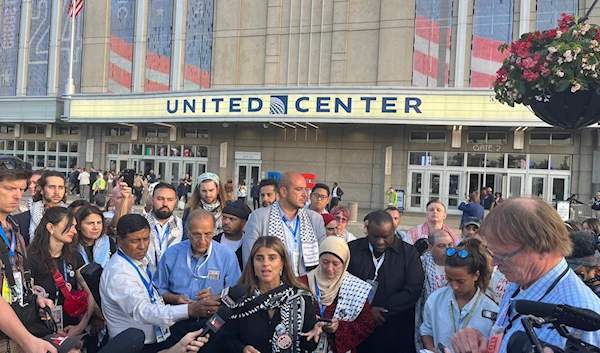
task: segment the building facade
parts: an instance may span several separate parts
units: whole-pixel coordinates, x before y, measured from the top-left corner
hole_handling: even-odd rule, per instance
[[[344,202],[358,202],[360,207],[380,207],[384,202],[384,192],[390,185],[404,192],[404,209],[421,213],[429,199],[440,198],[453,214],[466,193],[488,186],[508,197],[533,194],[549,201],[565,200],[572,192],[585,200],[600,187],[600,164],[596,126],[572,132],[548,127],[523,107],[510,108],[492,101],[493,93],[489,88],[505,55],[496,50],[499,44],[516,39],[521,33],[553,27],[562,12],[583,15],[593,1],[563,0],[140,0],[87,1],[75,23],[74,66],[75,95],[64,95],[68,76],[71,29],[67,0],[0,0],[2,43],[0,65],[0,153],[16,154],[39,168],[46,166],[66,172],[72,166],[86,166],[119,171],[130,167],[144,172],[153,169],[165,181],[175,183],[187,173],[194,177],[207,170],[250,186],[270,173],[292,170],[315,175],[316,180],[331,185],[335,180],[344,190]],[[600,8],[593,11],[590,22],[600,21]]]

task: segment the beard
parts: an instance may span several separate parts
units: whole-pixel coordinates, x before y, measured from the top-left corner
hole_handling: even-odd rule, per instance
[[[157,219],[163,220],[167,219],[171,217],[173,213],[174,212],[167,207],[164,207],[158,210],[154,209],[154,214]]]

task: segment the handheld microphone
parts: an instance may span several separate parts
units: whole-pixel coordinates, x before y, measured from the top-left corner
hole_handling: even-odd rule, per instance
[[[526,315],[531,315],[544,318],[550,318],[555,319],[558,324],[563,324],[570,327],[586,331],[595,331],[600,330],[600,315],[589,309],[577,308],[567,305],[553,304],[524,300],[517,300],[515,307],[517,312]]]
[[[220,330],[223,325],[228,321],[229,321],[232,314],[232,308],[235,303],[245,296],[245,288],[241,283],[234,286],[225,288],[221,293],[221,301],[224,305],[219,308],[206,322],[204,330],[200,336],[203,337],[210,333],[215,333]]]

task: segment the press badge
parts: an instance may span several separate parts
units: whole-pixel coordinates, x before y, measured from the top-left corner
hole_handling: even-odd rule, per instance
[[[220,270],[218,269],[209,269],[208,274],[208,279],[214,280],[218,280],[220,277]]]
[[[372,287],[368,295],[369,304],[372,305],[372,303],[378,287],[378,282],[374,280],[366,280],[366,282],[372,286]]]
[[[164,328],[156,326],[155,327],[156,339],[157,343],[159,343],[163,342],[168,338],[169,338],[171,334],[169,329],[168,327]]]
[[[22,277],[20,272],[14,272],[15,286],[11,288],[8,280],[4,276],[2,287],[2,296],[7,303],[11,303],[19,302],[19,305],[22,306],[24,305],[23,300],[23,284]]]
[[[63,320],[63,314],[62,305],[55,305],[53,310],[52,308],[52,316],[57,325],[58,331],[62,331],[64,327]]]

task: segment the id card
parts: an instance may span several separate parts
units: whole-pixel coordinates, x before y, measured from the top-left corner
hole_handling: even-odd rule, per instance
[[[52,316],[54,320],[55,321],[59,332],[63,330],[64,326],[63,319],[63,314],[62,305],[55,305],[53,310],[52,311]]]
[[[3,279],[2,286],[2,296],[4,300],[8,303],[12,303],[11,298],[11,291],[7,280],[5,276]]]
[[[373,280],[366,280],[366,282],[370,284],[372,287],[368,295],[369,304],[372,305],[372,303],[378,287],[378,282]]]
[[[320,337],[320,339],[317,347],[315,351],[312,352],[316,353],[328,353],[328,349],[327,334],[324,332],[323,332]]]
[[[293,265],[294,271],[297,276],[299,275],[299,252],[298,250],[294,250],[293,255]]]
[[[155,327],[156,339],[157,343],[160,343],[165,341],[171,335],[170,331],[168,327],[164,328],[156,326]]]
[[[22,308],[24,304],[23,287],[23,283],[22,276],[21,272],[14,272],[15,286],[11,292],[11,299],[13,303],[17,301]]]
[[[306,267],[314,266],[318,265],[319,261],[319,251],[318,244],[316,243],[303,243],[302,246],[302,254],[304,261]]]
[[[220,270],[218,269],[209,269],[208,274],[208,279],[214,280],[218,280],[220,277]]]

